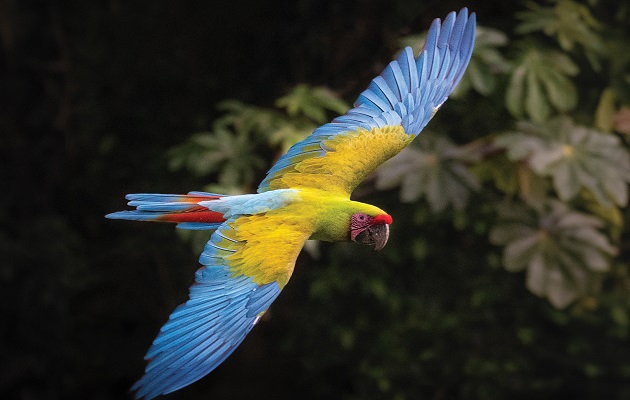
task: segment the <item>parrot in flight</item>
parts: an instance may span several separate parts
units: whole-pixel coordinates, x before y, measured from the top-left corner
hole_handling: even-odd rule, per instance
[[[176,308],[161,329],[145,357],[148,362],[144,376],[132,386],[136,397],[149,399],[178,390],[204,377],[225,360],[239,345],[289,281],[297,258],[306,240],[349,241],[370,245],[379,251],[387,243],[392,217],[377,207],[349,199],[357,185],[381,164],[401,151],[417,136],[445,101],[460,80],[470,60],[475,38],[476,16],[465,8],[458,13],[452,12],[442,22],[436,18],[429,29],[424,47],[416,59],[410,47],[405,48],[359,96],[351,110],[315,130],[305,139],[291,147],[268,172],[255,194],[232,195],[192,192],[184,195],[162,194],[130,194],[125,197],[135,209],[107,214],[107,218],[129,220],[170,222],[184,229],[207,230],[213,232],[198,261],[203,265],[197,272],[187,301]]]

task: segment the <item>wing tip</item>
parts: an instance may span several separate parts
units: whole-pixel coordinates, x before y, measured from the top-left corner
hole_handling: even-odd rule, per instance
[[[459,12],[451,11],[442,22],[439,17],[433,20],[427,34],[427,39],[418,57],[414,56],[412,48],[408,46],[402,49],[399,55],[387,65],[381,74],[373,79],[368,86],[357,98],[352,109],[346,115],[353,113],[369,116],[366,120],[353,118],[339,118],[345,124],[337,124],[333,121],[318,128],[305,140],[310,144],[316,141],[322,142],[335,135],[359,128],[378,127],[392,122],[392,113],[396,113],[400,119],[400,123],[409,135],[417,135],[428,122],[437,108],[442,104],[461,79],[469,63],[474,45],[476,21],[476,14],[463,7]],[[258,193],[273,189],[272,181],[277,181],[282,175],[293,156],[292,149],[303,145],[304,141],[296,144],[270,169],[258,188]],[[347,129],[343,129],[348,125],[352,126]]]

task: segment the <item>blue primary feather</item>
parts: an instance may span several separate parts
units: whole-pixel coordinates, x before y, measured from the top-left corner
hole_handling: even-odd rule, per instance
[[[179,223],[175,226],[180,229],[193,230],[212,230],[217,229],[220,225],[220,223],[213,223],[191,222],[185,222],[183,223]]]
[[[131,220],[144,221],[151,221],[156,218],[156,214],[153,213],[139,212],[135,210],[125,210],[127,211],[122,211],[110,213],[105,216],[106,218],[111,219]]]
[[[276,282],[261,285],[254,282],[250,276],[233,276],[226,258],[238,251],[244,243],[237,240],[230,224],[243,215],[255,215],[285,206],[297,199],[297,192],[293,190],[279,190],[272,193],[234,196],[221,196],[204,192],[191,192],[187,195],[157,194],[128,194],[129,205],[137,209],[109,214],[108,218],[139,220],[159,220],[160,216],[180,212],[185,212],[192,207],[200,206],[222,214],[227,221],[221,223],[181,222],[178,227],[188,229],[215,229],[198,261],[205,266],[197,270],[195,282],[190,289],[189,300],[174,311],[161,329],[145,357],[149,361],[143,377],[133,385],[136,398],[153,398],[159,395],[169,393],[200,379],[215,368],[234,351],[257,322],[260,316],[282,291]]]
[[[190,191],[187,195],[175,194],[146,193],[139,193],[129,194],[125,196],[126,199],[131,201],[146,202],[156,202],[163,203],[176,202],[184,200],[188,196],[196,196],[221,197],[225,195],[206,192],[194,191]]]
[[[438,19],[434,20],[428,32],[424,48],[416,60],[410,47],[405,48],[396,59],[389,64],[382,73],[371,82],[367,89],[358,96],[353,108],[345,114],[318,128],[307,138],[291,147],[287,153],[269,170],[266,177],[257,189],[259,193],[269,190],[271,181],[288,171],[292,170],[291,166],[306,158],[324,156],[329,150],[322,143],[337,135],[355,131],[361,128],[369,130],[390,125],[402,125],[406,133],[415,136],[423,129],[460,80],[470,60],[474,43],[476,16],[465,8],[457,14],[451,11],[443,22]],[[316,143],[322,144],[321,148],[313,148]]]
[[[250,277],[243,276],[233,277],[224,257],[237,249],[239,242],[232,240],[234,248],[225,249],[217,244],[232,236],[225,232],[230,229],[229,220],[215,231],[200,258],[200,262],[206,266],[197,270],[195,282],[190,289],[189,300],[174,310],[149,349],[145,358],[149,361],[144,376],[132,386],[136,397],[150,399],[162,394],[167,394],[198,380],[213,370],[234,351],[257,322],[260,316],[278,296],[281,290],[276,282],[263,285],[255,284]]]

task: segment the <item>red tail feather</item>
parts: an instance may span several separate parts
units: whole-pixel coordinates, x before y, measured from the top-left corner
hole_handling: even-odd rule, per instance
[[[165,214],[157,218],[157,221],[180,223],[189,222],[212,223],[220,223],[225,221],[223,214],[209,210],[205,207],[195,204],[188,209],[174,213]],[[207,197],[199,200],[200,201],[208,200]]]

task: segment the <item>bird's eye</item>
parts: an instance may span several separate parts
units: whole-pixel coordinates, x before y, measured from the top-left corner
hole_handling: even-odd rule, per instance
[[[365,219],[365,215],[361,214],[360,215],[359,213],[358,218],[360,221],[364,221]]]

